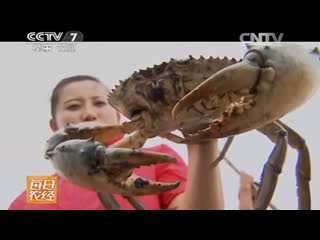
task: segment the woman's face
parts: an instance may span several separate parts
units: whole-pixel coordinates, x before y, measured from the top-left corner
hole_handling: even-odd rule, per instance
[[[56,108],[56,115],[55,119],[50,120],[50,125],[52,130],[55,131],[58,129],[65,127],[69,123],[75,124],[81,122],[92,121],[104,124],[118,124],[120,121],[120,116],[113,107],[108,104],[107,97],[108,91],[105,87],[98,83],[90,80],[85,80],[87,81],[82,81],[70,83],[63,87],[60,92]]]

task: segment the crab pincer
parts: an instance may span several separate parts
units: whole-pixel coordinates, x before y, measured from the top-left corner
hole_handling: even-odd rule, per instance
[[[148,180],[134,174],[133,169],[143,166],[147,166],[152,164],[171,163],[176,162],[176,159],[168,155],[158,153],[146,152],[139,150],[135,150],[120,148],[108,148],[91,138],[87,140],[80,140],[78,139],[66,141],[56,146],[54,151],[50,159],[54,167],[63,177],[76,184],[100,192],[119,193],[128,196],[132,196],[162,193],[179,187],[179,182],[172,183],[158,182]]]

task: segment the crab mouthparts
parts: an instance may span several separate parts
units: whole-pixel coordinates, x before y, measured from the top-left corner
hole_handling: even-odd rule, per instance
[[[227,92],[222,94],[213,96],[209,98],[204,98],[196,102],[178,114],[178,121],[186,121],[186,119],[206,119],[210,121],[214,124],[218,124],[225,123],[234,116],[245,114],[251,109],[253,108],[256,103],[256,98],[257,94],[253,87],[252,89],[247,88],[243,88],[237,91]]]
[[[189,111],[194,108],[194,110],[200,112],[201,116],[199,117],[207,117],[211,115],[211,119],[218,119],[223,117],[225,121],[228,117],[232,117],[233,114],[240,114],[253,107],[256,99],[257,91],[257,86],[259,85],[260,79],[261,67],[245,62],[241,62],[225,68],[214,74],[182,98],[175,106],[172,112],[173,119],[180,121],[196,114]]]
[[[246,114],[248,110],[252,109],[256,103],[256,93],[250,89],[246,88],[245,88],[238,91],[234,92],[225,93],[225,94],[219,96],[215,96],[214,98],[218,98],[218,106],[221,101],[220,106],[222,106],[226,102],[230,101],[228,105],[225,105],[224,110],[220,116],[220,117],[216,118],[213,122],[219,124],[223,122],[227,122],[231,117],[243,114]]]

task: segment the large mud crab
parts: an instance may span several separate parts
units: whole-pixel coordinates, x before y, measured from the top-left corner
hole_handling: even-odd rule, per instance
[[[191,56],[186,60],[179,60],[171,59],[169,63],[164,62],[151,68],[134,73],[129,78],[124,81],[120,81],[120,85],[111,90],[108,101],[116,109],[132,121],[124,122],[121,127],[117,126],[111,127],[107,126],[98,128],[89,126],[69,128],[69,133],[74,135],[85,134],[89,136],[96,135],[98,139],[102,139],[106,137],[115,137],[124,134],[131,134],[115,145],[115,147],[141,148],[147,139],[157,136],[161,136],[178,143],[185,143],[185,139],[171,133],[173,131],[179,129],[186,134],[207,125],[212,116],[199,120],[199,113],[195,112],[182,122],[173,120],[172,117],[172,110],[182,97],[200,84],[210,76],[220,70],[237,62],[235,59],[205,58],[196,59]],[[207,106],[209,110],[215,108],[223,101],[230,103],[227,97],[217,103],[211,103]],[[194,123],[196,118],[197,124]]]
[[[194,143],[209,139],[233,136],[251,130],[256,129],[269,137],[276,145],[264,169],[261,186],[257,197],[255,209],[266,209],[271,200],[275,187],[285,159],[287,143],[299,151],[299,159],[297,167],[297,173],[299,204],[300,209],[310,209],[311,205],[309,185],[310,177],[310,159],[308,149],[303,138],[279,120],[284,115],[296,109],[308,100],[318,88],[320,83],[319,52],[316,48],[312,53],[297,45],[284,45],[257,46],[250,49],[242,60],[223,58],[196,59],[191,56],[186,60],[174,60],[134,73],[113,90],[109,96],[109,103],[131,121],[115,126],[70,126],[65,129],[70,139],[85,139],[94,136],[96,140],[102,142],[123,134],[130,134],[110,147],[119,148],[141,148],[147,139],[157,136],[161,136],[178,143]],[[170,133],[178,129],[182,131],[184,138]]]

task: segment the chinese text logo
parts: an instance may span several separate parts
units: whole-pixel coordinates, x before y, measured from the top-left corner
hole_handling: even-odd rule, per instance
[[[57,181],[56,176],[50,176],[52,177],[44,176],[45,177],[37,176],[28,176],[27,179],[27,202],[30,203],[56,203],[57,197]]]

